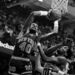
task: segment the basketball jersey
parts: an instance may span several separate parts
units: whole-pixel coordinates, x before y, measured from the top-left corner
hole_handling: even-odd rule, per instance
[[[32,65],[30,60],[29,55],[31,55],[34,56],[34,51],[32,51],[34,45],[34,41],[33,41],[34,39],[30,35],[27,35],[24,37],[20,39],[17,41],[17,44],[16,43],[15,49],[13,54],[13,56],[15,56],[15,58],[11,58],[10,63],[9,63],[9,71],[10,73],[9,74],[15,73],[15,74],[22,74],[23,72],[25,75],[27,73],[29,74],[29,73],[32,73]],[[16,57],[18,57],[20,59],[18,60]],[[25,59],[25,61],[23,60],[22,59]],[[29,59],[29,61],[26,61],[27,60]],[[21,59],[21,58],[23,58]]]
[[[31,54],[34,44],[34,40],[33,42],[34,38],[33,38],[29,35],[28,35],[24,36],[24,37],[19,39],[15,47],[14,55],[23,57],[24,56]]]

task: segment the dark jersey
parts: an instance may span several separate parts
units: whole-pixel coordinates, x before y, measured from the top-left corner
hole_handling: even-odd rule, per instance
[[[34,38],[29,35],[26,35],[26,36],[18,40],[18,41],[15,48],[14,53],[15,56],[27,57],[28,55],[33,54],[34,51],[32,51],[35,43],[34,40]]]
[[[29,55],[35,56],[33,55],[35,55],[34,52],[34,46],[35,42],[34,41],[35,39],[29,35],[26,35],[26,36],[18,40],[17,45],[16,43],[15,49],[13,55],[13,56],[20,57],[25,59],[29,59]],[[23,60],[11,59],[10,64],[9,68],[10,66],[9,71],[13,73],[22,74],[24,71],[25,73],[33,70],[32,69],[31,61],[23,61],[25,60],[21,61]],[[14,71],[13,72],[13,68],[14,66],[16,70]]]

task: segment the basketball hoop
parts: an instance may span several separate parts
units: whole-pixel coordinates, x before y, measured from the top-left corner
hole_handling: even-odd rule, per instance
[[[54,13],[58,15],[62,15],[68,12],[68,0],[52,0],[52,2],[51,7]]]

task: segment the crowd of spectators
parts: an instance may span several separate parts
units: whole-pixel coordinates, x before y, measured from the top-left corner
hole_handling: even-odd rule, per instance
[[[30,8],[26,8],[26,9],[19,7],[21,6],[15,6],[17,7],[8,9],[1,5],[2,8],[0,8],[0,41],[4,44],[8,43],[10,46],[14,46],[16,42],[16,38],[23,28],[25,21],[30,11],[31,10],[28,10]],[[7,71],[8,73],[8,66],[11,55],[6,53],[1,52],[1,48],[0,51],[0,75],[8,75]],[[27,10],[27,13],[26,11]]]

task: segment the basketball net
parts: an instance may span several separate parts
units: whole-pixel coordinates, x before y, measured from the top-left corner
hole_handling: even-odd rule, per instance
[[[68,0],[52,0],[52,2],[51,7],[53,12],[58,15],[62,15],[68,12]]]

